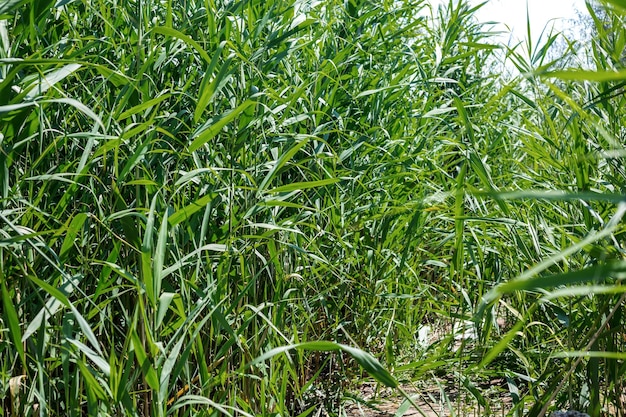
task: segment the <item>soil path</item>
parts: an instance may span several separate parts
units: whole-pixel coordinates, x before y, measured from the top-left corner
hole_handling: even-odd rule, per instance
[[[493,402],[489,413],[468,398],[459,398],[454,389],[446,393],[447,400],[442,398],[437,388],[422,390],[418,393],[413,387],[403,387],[404,391],[408,393],[414,400],[420,411],[413,406],[408,407],[403,398],[395,392],[384,391],[379,393],[375,393],[375,384],[363,384],[360,388],[360,397],[365,401],[349,405],[346,410],[348,417],[394,417],[400,412],[402,416],[411,417],[446,417],[451,416],[476,417],[488,415],[495,416],[505,416],[511,405],[509,399],[500,397]],[[403,406],[407,408],[402,410]]]

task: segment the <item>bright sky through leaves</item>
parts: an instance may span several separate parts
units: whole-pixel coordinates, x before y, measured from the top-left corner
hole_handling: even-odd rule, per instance
[[[571,26],[571,23],[566,20],[576,18],[576,9],[585,12],[585,0],[491,0],[475,14],[479,20],[484,22],[489,21],[500,22],[511,29],[511,43],[525,39],[527,31],[526,21],[527,15],[527,4],[531,25],[531,34],[535,42],[546,25],[554,23],[557,30]],[[496,25],[495,30],[507,31],[506,27],[502,25]],[[447,3],[448,0],[434,0],[433,4]],[[472,0],[472,4],[479,4],[478,0]]]

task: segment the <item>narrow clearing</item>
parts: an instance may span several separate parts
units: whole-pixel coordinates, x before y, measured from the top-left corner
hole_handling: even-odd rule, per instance
[[[360,388],[360,398],[363,400],[347,407],[347,417],[377,417],[396,416],[399,412],[404,416],[447,417],[452,415],[468,417],[475,417],[487,415],[500,416],[505,416],[511,407],[511,400],[508,396],[502,395],[489,398],[490,409],[487,413],[485,408],[478,405],[475,400],[471,398],[466,394],[458,395],[458,389],[446,389],[444,397],[439,388],[435,386],[419,390],[412,386],[403,386],[402,389],[413,398],[420,411],[413,406],[405,403],[404,399],[397,391],[385,390],[375,393],[376,385],[372,384],[363,384]],[[492,381],[497,385],[499,381]]]

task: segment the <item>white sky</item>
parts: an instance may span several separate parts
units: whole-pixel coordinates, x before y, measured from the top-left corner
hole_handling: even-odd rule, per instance
[[[475,14],[481,22],[492,21],[502,22],[511,28],[513,38],[519,41],[526,38],[526,29],[527,5],[530,18],[533,41],[537,40],[545,26],[553,19],[559,19],[554,21],[556,30],[570,26],[565,19],[575,18],[577,9],[586,13],[585,0],[488,0],[490,1]],[[447,3],[448,0],[431,0],[434,8],[436,4]],[[495,30],[506,30],[505,26],[495,26]],[[479,4],[479,0],[472,0],[472,4]]]

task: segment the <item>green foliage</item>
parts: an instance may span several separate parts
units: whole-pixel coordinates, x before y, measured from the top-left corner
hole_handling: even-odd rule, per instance
[[[622,407],[624,231],[624,33],[618,1],[602,18],[592,15],[599,35],[587,51],[596,68],[563,68],[548,59],[554,36],[523,51],[499,47],[473,15],[479,7],[452,1],[434,10],[424,1],[144,1],[27,1],[0,4],[0,243],[0,387],[7,398],[0,414],[165,416],[218,415],[309,415],[321,407],[339,416],[354,383],[370,377],[407,397],[398,414],[416,402],[401,387],[408,382],[442,385],[438,378],[447,375],[488,415],[492,409],[480,383],[501,376],[514,403],[511,415],[544,415],[549,407],[586,408],[594,417]],[[498,58],[524,74],[507,80],[500,73]],[[425,342],[418,336],[427,324],[436,329],[437,340]],[[461,414],[463,406],[448,400],[448,410]],[[18,381],[22,391],[9,391],[10,381]]]

